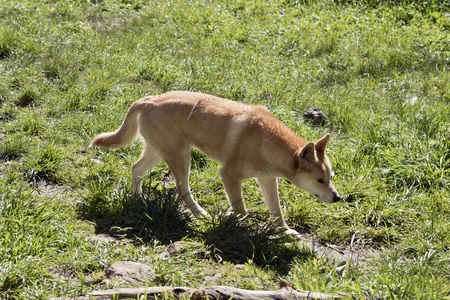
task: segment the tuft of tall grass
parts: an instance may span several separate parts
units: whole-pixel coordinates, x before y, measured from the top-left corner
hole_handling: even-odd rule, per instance
[[[27,153],[29,144],[29,140],[27,137],[20,134],[13,134],[9,135],[2,140],[0,146],[0,158],[5,161],[15,159]]]
[[[110,193],[106,198],[98,198],[93,194],[88,195],[85,202],[79,205],[78,212],[83,216],[87,217],[96,223],[98,232],[117,232],[125,235],[135,240],[139,243],[147,243],[154,240],[164,243],[168,243],[179,240],[192,235],[192,229],[193,223],[190,215],[182,204],[182,200],[175,195],[174,191],[170,190],[160,189],[156,187],[152,188],[148,192],[141,196],[130,195],[129,191],[122,180]]]
[[[16,102],[17,105],[21,107],[31,106],[36,105],[36,103],[39,99],[40,97],[38,93],[38,92],[31,88],[32,89],[27,89],[21,93]]]
[[[52,183],[59,183],[61,180],[59,173],[61,170],[61,166],[65,157],[64,150],[63,152],[62,148],[54,144],[49,144],[41,146],[37,149],[37,153],[34,153],[34,156],[28,158],[24,165],[24,175],[30,182],[35,183],[41,181],[48,181]]]
[[[10,57],[17,46],[17,41],[16,41],[14,32],[11,30],[2,30],[0,33],[0,60],[6,59]]]

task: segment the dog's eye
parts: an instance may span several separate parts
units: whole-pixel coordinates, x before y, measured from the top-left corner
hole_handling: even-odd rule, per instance
[[[317,181],[322,184],[323,182],[324,184],[324,180],[322,179],[318,179]]]

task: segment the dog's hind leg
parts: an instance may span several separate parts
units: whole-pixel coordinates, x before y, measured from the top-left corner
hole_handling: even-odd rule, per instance
[[[135,194],[142,194],[142,179],[146,172],[153,166],[159,163],[162,159],[150,144],[147,144],[139,160],[133,164],[132,169],[132,179],[133,183],[132,192]]]
[[[256,178],[257,182],[259,185],[263,195],[263,197],[269,209],[269,211],[272,217],[276,218],[276,224],[280,227],[286,228],[286,233],[294,236],[297,238],[301,237],[298,232],[294,230],[289,228],[283,219],[279,200],[278,193],[278,183],[276,178]]]
[[[190,147],[188,144],[172,151],[168,151],[167,147],[165,150],[166,155],[163,159],[168,165],[174,175],[178,193],[192,213],[196,216],[206,217],[208,214],[195,200],[192,196],[190,191],[189,180],[189,176],[191,160]]]

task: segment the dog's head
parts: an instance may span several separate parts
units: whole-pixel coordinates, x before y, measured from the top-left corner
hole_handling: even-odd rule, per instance
[[[297,170],[292,182],[298,187],[310,193],[323,202],[328,203],[338,202],[341,198],[331,181],[333,174],[329,160],[325,153],[325,149],[329,139],[330,135],[328,133],[316,142],[310,142],[301,148],[296,153]]]

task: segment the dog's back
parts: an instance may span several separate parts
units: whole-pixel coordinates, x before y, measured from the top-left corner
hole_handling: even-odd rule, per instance
[[[279,120],[264,106],[245,104],[209,95],[192,92],[170,92],[161,95],[145,98],[139,101],[149,103],[141,110],[140,123],[140,131],[145,140],[154,143],[161,143],[157,141],[170,139],[171,144],[187,140],[194,147],[199,149],[212,159],[222,163],[230,159],[238,159],[248,161],[264,159],[260,155],[271,156],[266,158],[271,160],[281,146],[284,150],[288,147],[294,152],[307,142],[298,136]]]

